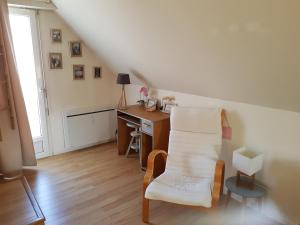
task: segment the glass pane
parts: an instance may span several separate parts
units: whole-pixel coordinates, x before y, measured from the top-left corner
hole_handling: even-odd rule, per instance
[[[37,138],[42,136],[41,131],[41,124],[39,106],[39,102],[37,82],[34,56],[31,31],[30,17],[24,15],[20,15],[10,14],[10,21],[13,41],[18,72],[19,74],[22,90],[25,101],[26,108],[33,138]]]

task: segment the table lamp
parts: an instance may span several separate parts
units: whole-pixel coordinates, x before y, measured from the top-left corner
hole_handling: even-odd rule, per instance
[[[126,84],[130,84],[130,79],[129,74],[121,73],[119,73],[117,79],[117,84],[121,84],[122,86],[122,91],[120,99],[118,105],[118,109],[127,109],[127,104],[125,90],[125,86]]]
[[[236,182],[237,186],[241,186],[248,187],[251,189],[253,189],[255,185],[255,173],[256,173],[262,169],[263,163],[263,154],[259,153],[249,150],[245,147],[241,147],[243,148],[238,149],[233,152],[233,162],[232,160],[233,167],[237,169],[237,178]],[[242,179],[241,176],[245,176],[246,178],[247,179]],[[245,182],[246,180],[250,182]]]

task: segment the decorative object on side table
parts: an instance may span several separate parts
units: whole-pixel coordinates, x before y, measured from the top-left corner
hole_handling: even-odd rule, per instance
[[[84,80],[85,78],[84,69],[84,65],[73,65],[73,80]]]
[[[122,86],[122,91],[120,99],[118,105],[118,109],[127,109],[127,103],[126,99],[125,86],[126,84],[130,84],[130,79],[129,74],[121,73],[119,73],[117,79],[117,84],[121,84]]]
[[[61,43],[62,41],[62,33],[61,29],[51,29],[50,33],[51,37],[53,43]]]
[[[49,59],[50,69],[61,69],[63,68],[62,59],[62,54],[60,53],[49,53]]]
[[[154,98],[149,98],[147,101],[145,106],[146,110],[147,111],[151,112],[156,111],[157,107],[157,104],[158,100]]]
[[[81,57],[82,55],[82,46],[80,41],[70,41],[70,51],[71,57]]]
[[[236,185],[241,187],[245,187],[250,189],[254,189],[255,187],[255,173],[256,173],[262,169],[263,161],[263,154],[257,153],[253,151],[249,150],[245,147],[241,147],[243,148],[238,149],[233,152],[233,165],[237,170],[237,174]],[[242,177],[246,177],[249,179],[242,179]]]

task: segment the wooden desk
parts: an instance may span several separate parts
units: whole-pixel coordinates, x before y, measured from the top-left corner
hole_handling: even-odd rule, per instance
[[[131,138],[130,133],[133,129],[125,125],[128,121],[141,127],[142,136],[141,141],[141,149],[142,153],[141,162],[142,168],[146,168],[147,164],[147,159],[150,152],[154,149],[161,149],[167,151],[168,147],[168,143],[170,127],[170,115],[159,111],[151,112],[147,112],[143,107],[136,105],[127,107],[129,108],[125,110],[117,109],[118,121],[118,151],[119,155],[124,155],[127,149]]]

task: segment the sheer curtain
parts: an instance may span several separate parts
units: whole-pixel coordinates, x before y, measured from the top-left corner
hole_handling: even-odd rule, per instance
[[[12,42],[10,31],[7,0],[0,0],[0,81],[0,157],[0,173],[7,179],[11,179],[22,175],[22,166],[32,166],[36,165],[36,161],[29,124],[26,112],[24,101],[21,90],[20,83],[17,72],[14,57]]]

